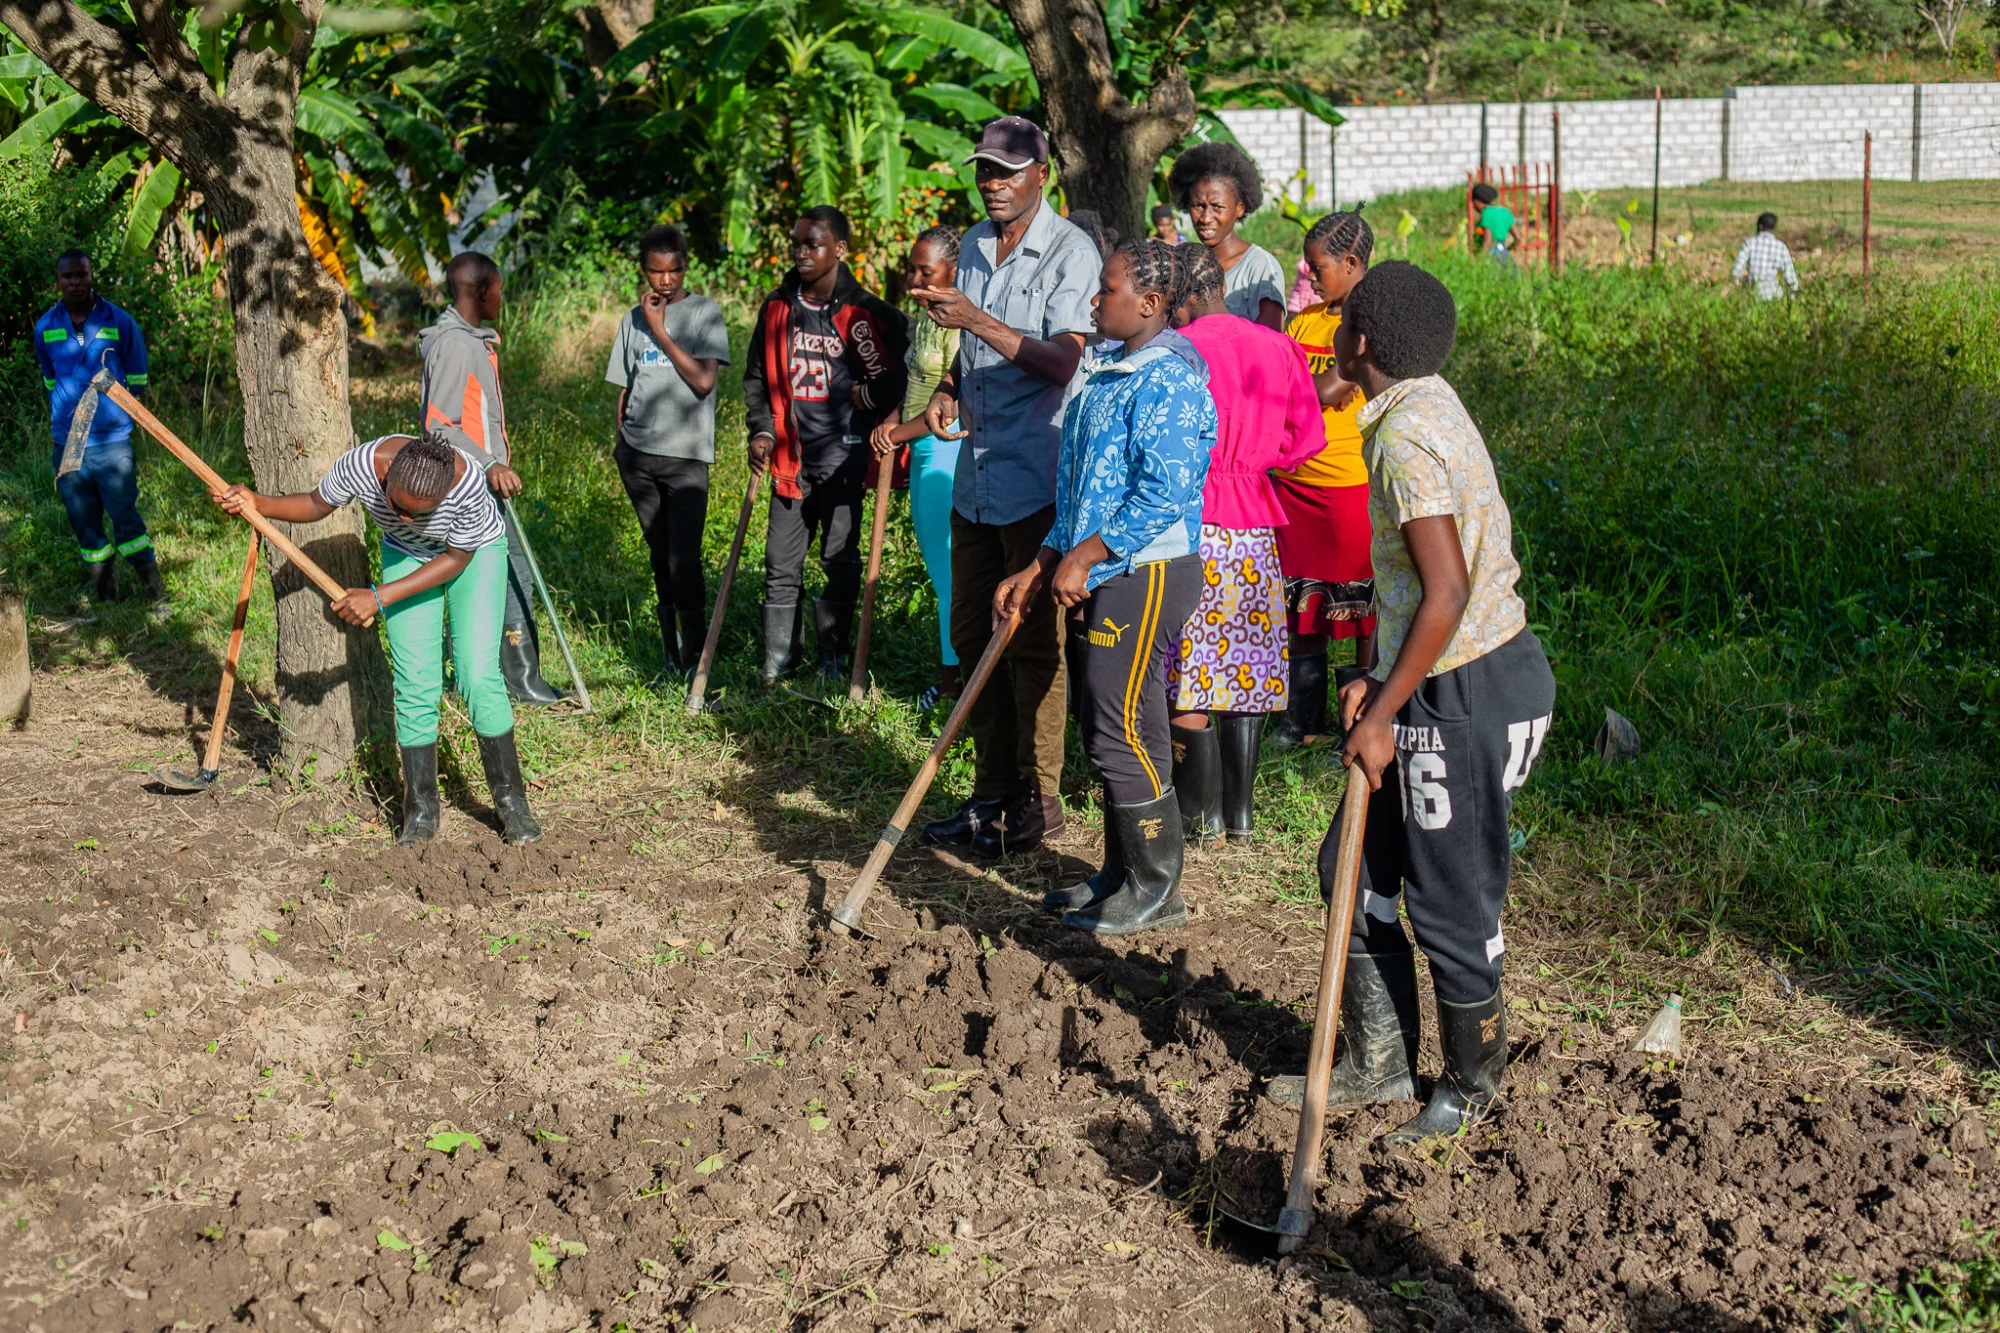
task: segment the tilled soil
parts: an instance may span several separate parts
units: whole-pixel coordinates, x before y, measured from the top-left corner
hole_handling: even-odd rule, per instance
[[[1,1187],[12,1242],[0,1264],[0,1328],[41,1329],[842,1329],[846,1328],[1708,1330],[1808,1328],[1842,1306],[1837,1281],[1890,1282],[1952,1251],[1964,1221],[1993,1223],[1995,1150],[1961,1079],[1886,1036],[1790,1037],[1800,1026],[1856,1034],[1824,1001],[1798,997],[1774,1021],[1691,1011],[1688,1058],[1672,1066],[1622,1052],[1631,1035],[1582,1021],[1527,928],[1514,943],[1510,1097],[1504,1116],[1457,1141],[1391,1150],[1373,1136],[1416,1108],[1390,1105],[1330,1122],[1318,1226],[1300,1257],[1274,1263],[1268,1239],[1224,1215],[1275,1219],[1297,1120],[1258,1095],[1265,1078],[1303,1068],[1319,922],[1292,908],[1202,911],[1188,932],[1127,942],[1091,941],[1040,919],[1026,897],[935,854],[909,849],[869,910],[870,939],[825,936],[821,903],[852,869],[759,844],[755,823],[722,808],[680,810],[671,854],[642,849],[619,831],[611,798],[543,801],[549,842],[509,851],[465,809],[429,849],[398,851],[341,804],[236,787],[193,799],[151,794],[129,767],[180,743],[179,711],[125,675],[37,680],[44,721],[0,741],[0,892],[6,931]],[[1093,837],[1079,832],[1023,874],[1081,866]],[[961,885],[949,907],[917,890],[942,878]]]

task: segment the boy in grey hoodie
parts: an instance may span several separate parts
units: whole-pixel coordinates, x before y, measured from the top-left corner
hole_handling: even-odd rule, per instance
[[[483,463],[490,488],[504,502],[520,492],[523,483],[510,466],[510,451],[498,378],[498,331],[486,326],[500,314],[503,296],[503,278],[495,262],[483,253],[467,252],[455,256],[446,267],[446,287],[452,303],[435,324],[419,333],[423,365],[421,416],[423,431],[434,431]],[[501,646],[501,669],[512,701],[543,707],[568,697],[543,679],[539,663],[539,640],[531,596],[532,578],[511,508],[503,507],[508,537],[510,567]]]

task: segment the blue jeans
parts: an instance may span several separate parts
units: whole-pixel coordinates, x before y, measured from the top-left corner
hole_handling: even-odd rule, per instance
[[[137,568],[155,563],[156,555],[138,506],[138,484],[133,446],[130,439],[87,445],[79,471],[57,478],[56,488],[86,564],[100,564],[122,554]],[[59,467],[63,447],[59,442],[54,449],[52,467]],[[104,532],[104,520],[108,513],[117,543]]]
[[[913,526],[918,546],[937,599],[941,661],[944,666],[955,666],[960,661],[951,644],[949,626],[952,602],[950,540],[954,482],[961,442],[927,434],[911,443],[909,491]]]

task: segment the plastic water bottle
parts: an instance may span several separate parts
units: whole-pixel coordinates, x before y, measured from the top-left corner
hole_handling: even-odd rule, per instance
[[[1682,1053],[1682,997],[1677,994],[1668,996],[1665,1003],[1646,1025],[1631,1049],[1635,1052],[1660,1056],[1678,1061]]]

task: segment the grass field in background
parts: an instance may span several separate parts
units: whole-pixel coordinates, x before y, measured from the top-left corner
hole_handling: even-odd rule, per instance
[[[1559,716],[1515,819],[1528,836],[1523,885],[1537,910],[1673,954],[1758,952],[1827,975],[1879,1012],[1976,1044],[2000,1019],[2000,581],[1994,428],[2000,333],[1993,265],[1896,282],[1810,281],[1803,300],[1763,307],[1674,269],[1577,268],[1555,283],[1440,250],[1443,229],[1418,228],[1407,249],[1450,282],[1461,304],[1461,341],[1447,372],[1489,436],[1513,510],[1533,621],[1556,662]],[[608,454],[615,391],[600,378],[613,323],[627,296],[547,283],[503,320],[510,423],[530,490],[521,505],[605,716],[597,725],[524,715],[523,749],[559,792],[597,762],[658,762],[664,771],[726,753],[748,759],[799,834],[844,857],[864,848],[893,806],[936,726],[910,703],[933,676],[934,608],[900,497],[890,529],[874,669],[882,700],[840,712],[755,690],[763,512],[754,521],[716,672],[723,713],[686,720],[678,686],[655,696],[640,687],[659,667],[645,554]],[[168,457],[145,445],[146,503],[178,601],[164,626],[127,605],[66,629],[49,622],[81,610],[81,578],[39,443],[0,467],[0,504],[16,517],[0,538],[0,565],[34,600],[45,660],[57,666],[126,658],[163,688],[194,699],[212,688],[242,543]],[[1266,757],[1258,801],[1266,848],[1242,873],[1264,895],[1302,902],[1339,780],[1326,753]],[[740,355],[726,380],[707,543],[712,580],[725,554],[743,485]],[[229,475],[244,475],[238,419],[212,394],[207,415],[166,388],[159,409]],[[415,366],[394,360],[357,383],[354,419],[362,438],[412,422]],[[1635,764],[1605,770],[1589,749],[1607,706],[1634,719],[1645,747]],[[247,657],[253,691],[269,682],[268,591],[262,590]],[[939,809],[966,791],[970,765],[962,743],[931,797]],[[1093,783],[1073,746],[1064,792],[1087,810]],[[45,427],[23,420],[15,437],[41,441]],[[1392,218],[1370,208],[1393,255]],[[740,347],[746,310],[730,303]]]

